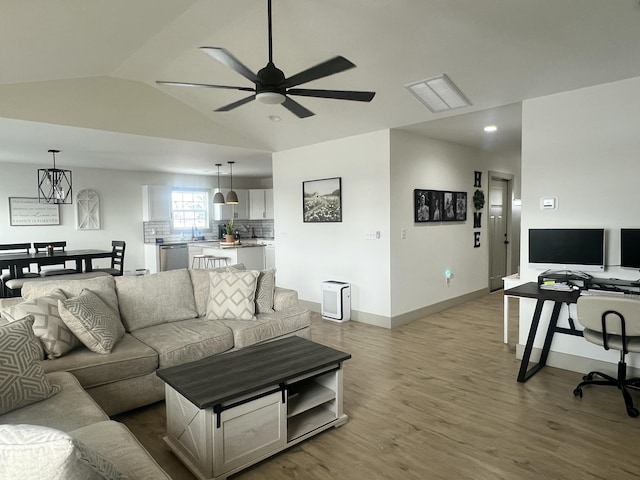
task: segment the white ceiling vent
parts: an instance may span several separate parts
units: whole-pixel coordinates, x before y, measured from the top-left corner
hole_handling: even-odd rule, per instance
[[[436,113],[452,109],[471,105],[471,103],[466,97],[446,75],[443,74],[439,76],[405,85],[406,88],[428,108],[434,113]]]

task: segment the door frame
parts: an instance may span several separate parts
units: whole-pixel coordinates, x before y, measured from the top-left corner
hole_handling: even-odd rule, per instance
[[[508,173],[493,171],[488,171],[488,191],[487,198],[489,199],[492,186],[495,181],[506,181],[507,187],[507,201],[503,212],[507,221],[507,242],[508,240],[506,255],[506,275],[508,276],[512,271],[512,251],[513,243],[512,239],[513,233],[513,223],[512,212],[514,175]],[[490,288],[491,285],[492,243],[495,239],[492,236],[492,231],[488,227],[488,237],[489,241],[488,256],[488,274],[487,281]],[[488,211],[491,205],[487,205]],[[487,226],[489,225],[487,218]],[[489,210],[486,214],[489,215]]]

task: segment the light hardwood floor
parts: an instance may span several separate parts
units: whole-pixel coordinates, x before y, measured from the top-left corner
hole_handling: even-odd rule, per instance
[[[640,419],[628,418],[620,392],[612,387],[587,387],[581,400],[571,393],[582,374],[547,367],[523,385],[516,382],[519,361],[515,357],[514,344],[517,339],[517,319],[510,322],[510,345],[502,344],[502,294],[501,290],[485,297],[391,330],[350,322],[338,324],[322,320],[314,313],[311,337],[316,341],[351,353],[353,358],[344,364],[344,409],[350,418],[346,425],[322,433],[234,476],[233,480],[416,479],[618,479],[640,479]],[[194,478],[160,441],[164,431],[164,404],[160,403],[115,418],[126,424],[175,480]],[[517,318],[516,301],[513,305],[511,319]],[[636,403],[640,404],[640,395],[635,395]]]

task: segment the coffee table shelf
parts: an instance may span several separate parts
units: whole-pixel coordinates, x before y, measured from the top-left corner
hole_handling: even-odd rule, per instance
[[[201,480],[223,480],[235,473],[270,456],[329,428],[343,425],[348,419],[342,409],[342,362],[350,358],[350,354],[338,351],[299,337],[287,338],[208,358],[186,366],[173,367],[158,371],[158,376],[166,382],[167,434],[165,441],[186,466]],[[227,375],[230,368],[234,375]]]

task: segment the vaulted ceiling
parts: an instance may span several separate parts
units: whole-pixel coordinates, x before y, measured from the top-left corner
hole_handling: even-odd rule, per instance
[[[199,46],[224,47],[255,72],[265,66],[268,57],[267,44],[266,0],[0,0],[0,162],[47,163],[49,148],[60,148],[66,165],[203,173],[217,161],[238,160],[239,175],[269,175],[271,152],[387,128],[409,127],[411,131],[488,148],[475,128],[486,121],[503,122],[503,141],[495,141],[490,148],[515,148],[519,133],[519,105],[522,100],[640,75],[640,5],[634,0],[273,0],[274,61],[288,76],[340,54],[358,67],[305,85],[309,88],[376,91],[376,98],[370,103],[296,97],[315,116],[300,120],[281,106],[252,102],[227,113],[213,110],[246,96],[242,91],[157,86],[156,80],[252,86],[246,79],[201,52]],[[439,114],[431,113],[403,87],[408,83],[446,73],[472,102],[472,106]]]

